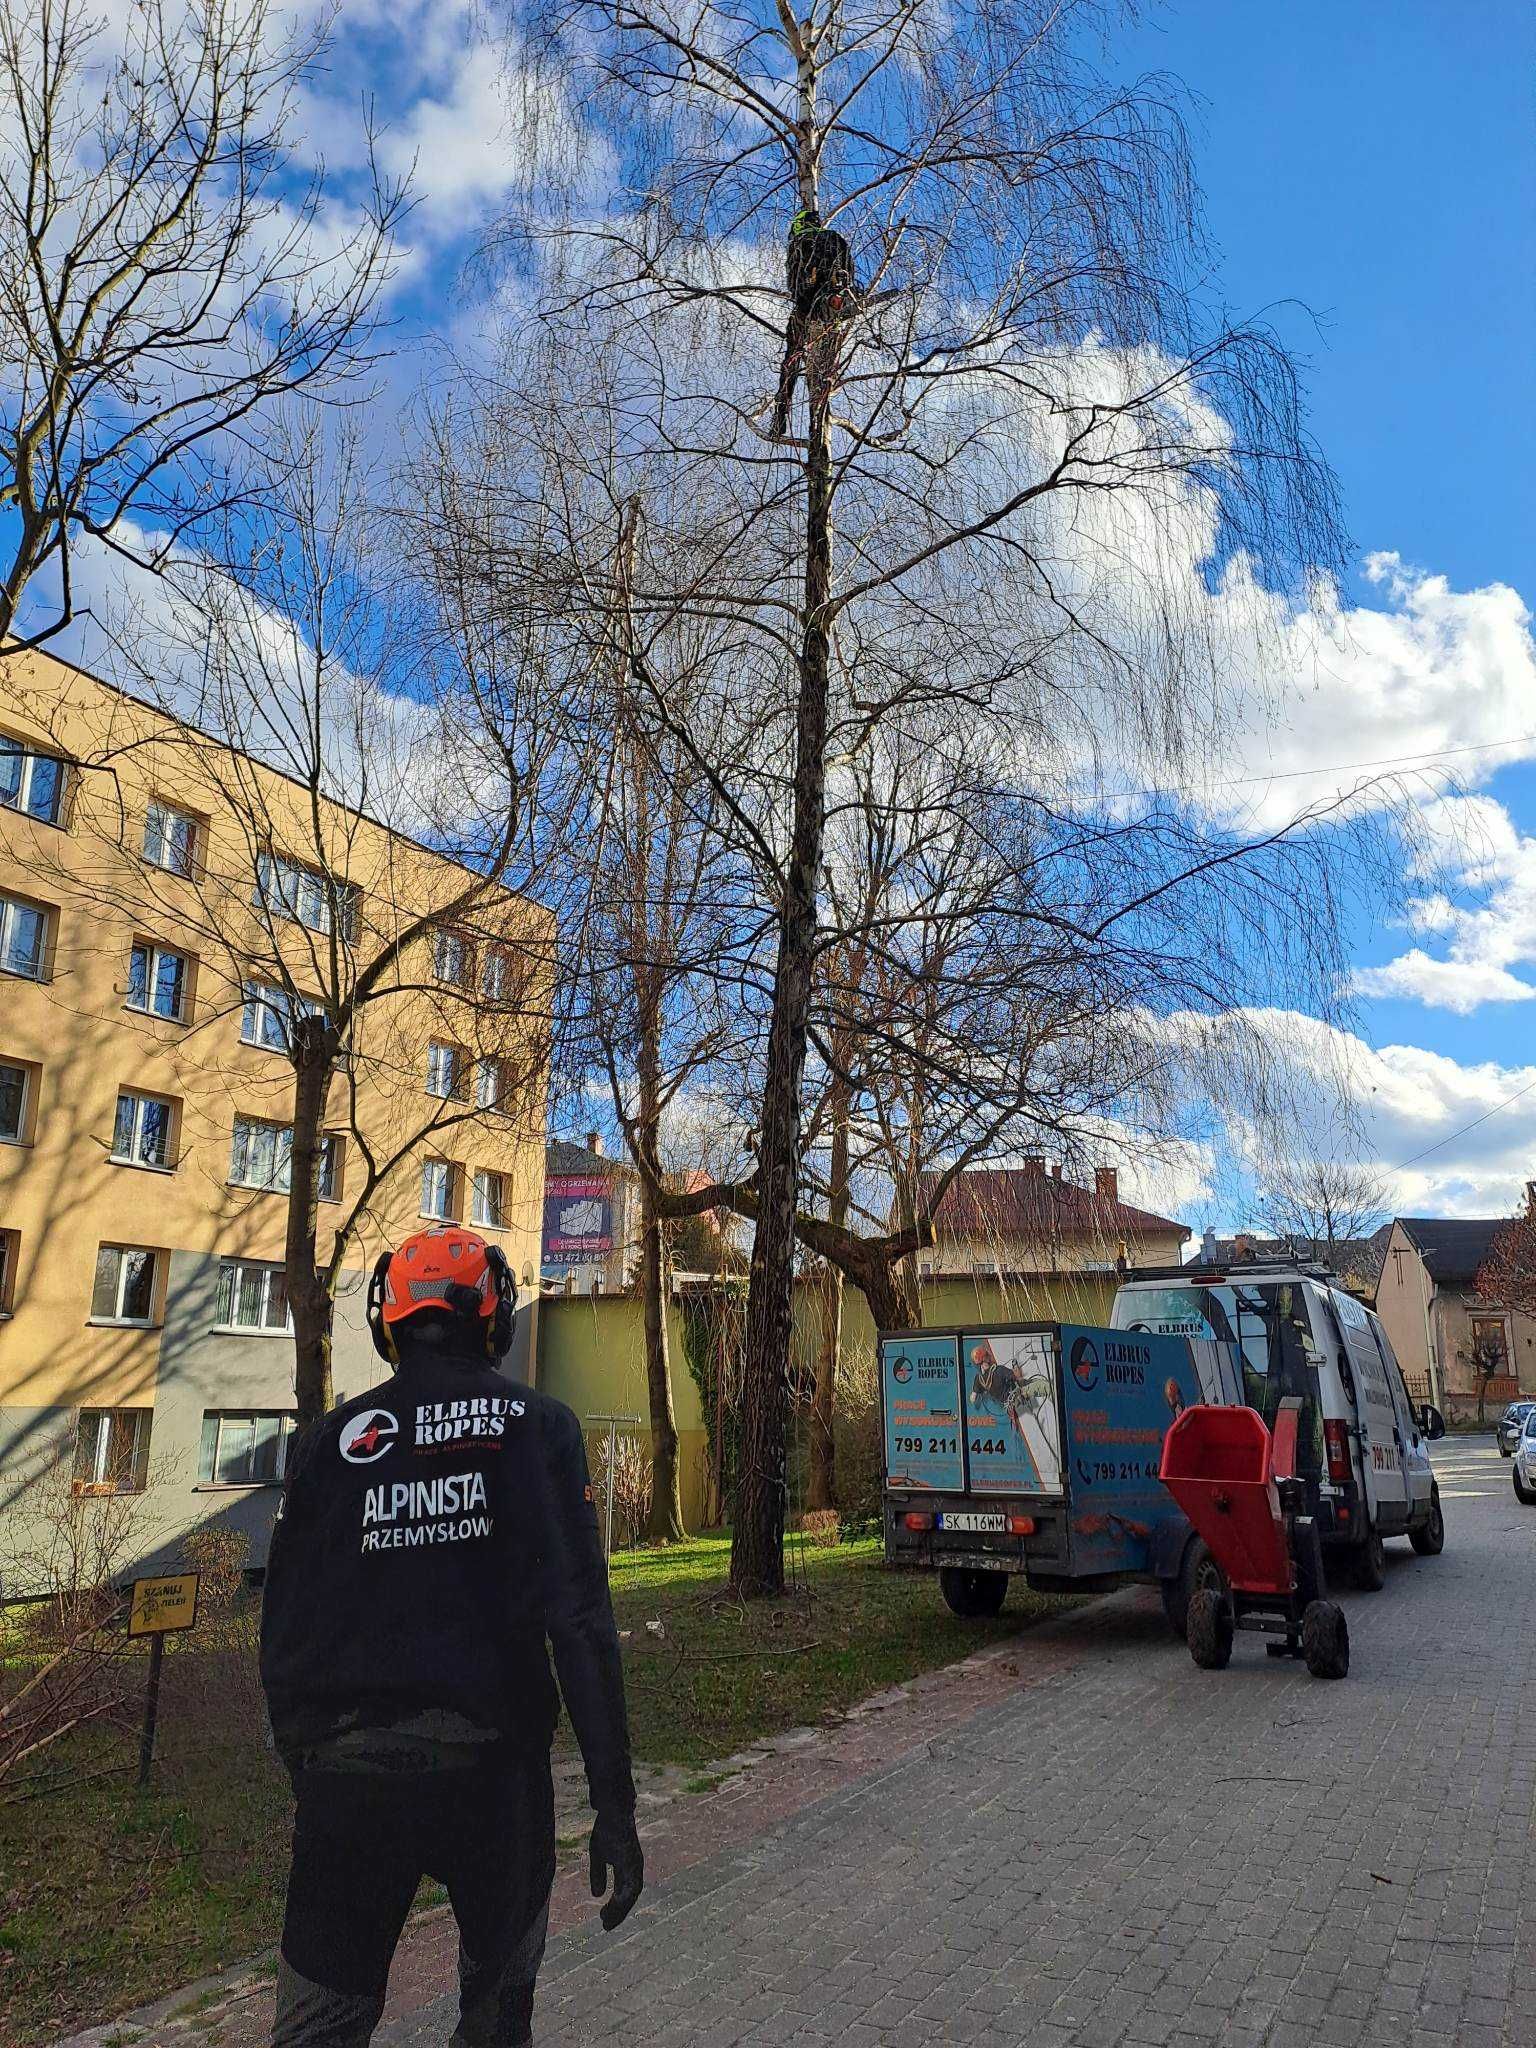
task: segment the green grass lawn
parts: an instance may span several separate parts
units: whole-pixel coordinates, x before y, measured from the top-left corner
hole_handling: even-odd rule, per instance
[[[0,2043],[25,2048],[141,2004],[273,1944],[278,1932],[288,1844],[289,1802],[286,1778],[262,1744],[252,1607],[225,1630],[226,1647],[212,1654],[179,1647],[166,1658],[159,1757],[153,1787],[141,1795],[133,1784],[134,1735],[129,1729],[83,1735],[68,1752],[66,1789],[0,1804]],[[1018,1581],[998,1622],[961,1624],[943,1607],[934,1578],[886,1573],[872,1541],[825,1551],[791,1544],[794,1589],[784,1601],[743,1607],[722,1595],[729,1539],[711,1535],[668,1550],[620,1554],[611,1573],[638,1762],[702,1767],[769,1733],[818,1719],[891,1684],[964,1655],[1063,1604],[1032,1595]]]

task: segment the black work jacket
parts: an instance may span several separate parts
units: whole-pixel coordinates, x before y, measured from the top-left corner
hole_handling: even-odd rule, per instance
[[[612,1811],[634,1805],[620,1656],[580,1426],[570,1409],[485,1365],[430,1353],[404,1365],[393,1378],[339,1407],[294,1442],[267,1568],[261,1639],[261,1672],[277,1747],[288,1758],[349,1731],[410,1726],[414,1717],[438,1715],[519,1744],[548,1746],[559,1714],[546,1644],[552,1647],[562,1695],[584,1758],[594,1807]]]

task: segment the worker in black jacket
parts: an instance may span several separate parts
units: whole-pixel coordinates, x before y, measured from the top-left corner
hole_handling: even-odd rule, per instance
[[[530,2040],[534,1982],[543,1951],[555,1854],[550,1746],[559,1708],[545,1643],[583,1755],[595,1817],[590,1854],[593,1896],[614,1885],[600,1917],[611,1930],[631,1911],[643,1884],[619,1654],[581,1433],[570,1410],[495,1370],[510,1346],[516,1290],[502,1253],[455,1226],[418,1233],[374,1268],[368,1316],[376,1347],[397,1366],[393,1378],[334,1411],[294,1444],[267,1570],[260,1665],[275,1741],[295,1784],[293,1860],[281,1948],[274,2048],[364,2048],[380,2019],[391,1957],[422,1874],[444,1883],[460,1929],[460,2018],[454,2048],[507,2048]]]
[[[807,362],[807,354],[819,346],[835,348],[838,331],[856,313],[859,289],[850,245],[839,231],[824,226],[815,207],[802,206],[791,221],[786,248],[786,283],[790,306],[771,431],[778,440],[787,437],[794,391]]]

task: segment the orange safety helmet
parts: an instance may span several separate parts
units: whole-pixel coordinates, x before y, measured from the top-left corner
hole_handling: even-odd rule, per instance
[[[399,1363],[394,1328],[419,1312],[432,1309],[481,1323],[486,1353],[494,1362],[509,1351],[518,1290],[504,1253],[472,1232],[451,1224],[414,1233],[397,1250],[380,1255],[370,1279],[367,1308],[369,1328],[376,1350],[390,1363]]]

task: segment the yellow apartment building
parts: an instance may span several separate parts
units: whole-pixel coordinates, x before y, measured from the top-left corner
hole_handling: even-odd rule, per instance
[[[506,1370],[522,1378],[534,1373],[546,1115],[549,922],[544,912],[403,834],[61,661],[30,652],[0,666],[0,1597],[35,1591],[40,1561],[107,1497],[132,1518],[135,1556],[168,1557],[191,1529],[213,1523],[245,1534],[253,1566],[262,1562],[294,1408],[294,1360],[282,1270],[295,1078],[284,1035],[295,1007],[341,1003],[382,956],[327,1106],[319,1249],[328,1258],[341,1236],[333,1369],[338,1399],[385,1377],[363,1321],[365,1276],[379,1250],[429,1219],[458,1217],[502,1244],[521,1286],[517,1345]]]

